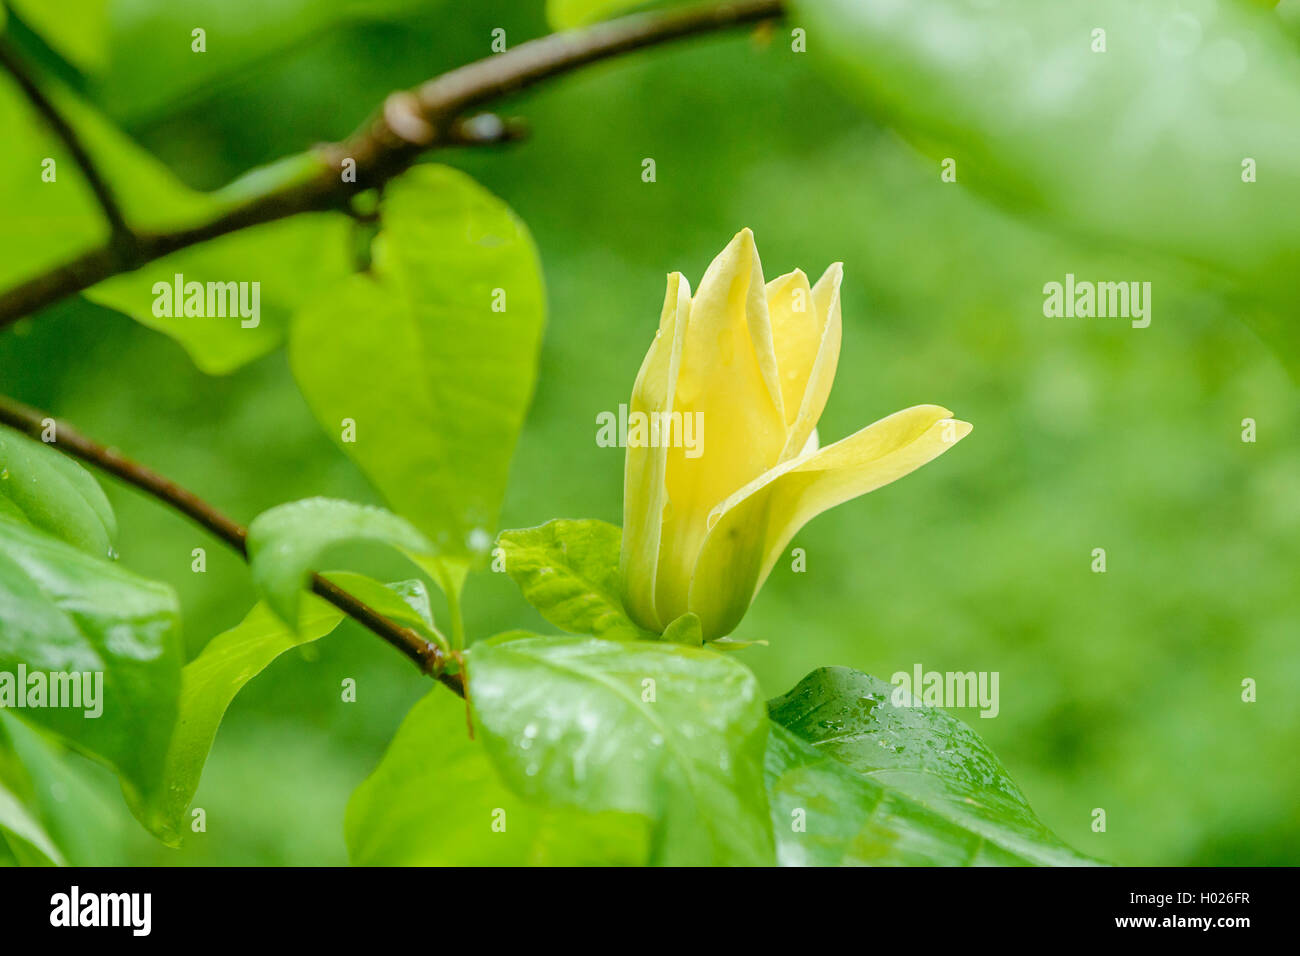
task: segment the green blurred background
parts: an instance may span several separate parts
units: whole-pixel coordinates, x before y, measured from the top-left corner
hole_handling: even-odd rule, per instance
[[[1071,238],[1070,223],[1024,223],[939,177],[939,168],[843,98],[778,31],[767,39],[735,33],[626,57],[549,85],[517,103],[533,134],[519,146],[437,156],[475,175],[526,220],[540,248],[551,302],[538,390],[513,466],[502,527],[530,526],[556,516],[621,520],[621,453],[595,446],[595,416],[624,402],[658,317],[666,272],[682,270],[695,284],[710,260],[742,225],[754,228],[767,275],[845,262],[844,341],[838,378],[820,429],[824,444],[911,403],[941,402],[977,427],[962,447],[907,479],[814,521],[793,542],[808,552],[805,574],[781,562],[736,636],[771,643],[742,653],[773,697],[818,665],[845,664],[885,677],[919,663],[927,669],[1000,671],[1001,713],[993,720],[958,711],[992,745],[1045,823],[1080,851],[1120,864],[1280,864],[1300,860],[1299,654],[1294,650],[1300,613],[1300,444],[1295,382],[1220,294],[1190,271]],[[72,82],[189,185],[212,189],[251,167],[349,133],[387,93],[489,53],[491,30],[504,27],[511,45],[546,32],[540,1],[235,3],[134,0],[112,4],[107,61]],[[196,796],[209,825],[177,852],[152,841],[128,814],[110,775],[78,757],[53,762],[44,770],[73,862],[164,864],[343,864],[342,809],[427,683],[369,634],[349,624],[318,644],[281,658],[233,702]],[[0,335],[0,386],[172,476],[242,521],[281,501],[316,495],[376,500],[363,478],[318,429],[277,352],[224,379],[200,375],[176,343],[79,299]],[[243,563],[182,519],[119,485],[108,487],[120,520],[122,562],[180,591],[190,654],[242,617],[255,598]],[[1139,331],[1120,320],[1044,319],[1042,285],[1066,275],[1153,281],[1153,324]],[[478,574],[467,585],[467,622],[474,638],[518,626],[545,627],[504,575]],[[409,571],[382,553],[359,549],[336,560],[393,579]],[[191,24],[227,31],[198,71],[186,45]],[[191,548],[208,549],[208,573],[191,573]],[[357,703],[339,702],[342,678],[358,680]],[[1241,702],[1241,681],[1258,680],[1258,703]],[[1091,573],[1092,549],[1106,548],[1108,572]],[[1240,440],[1245,417],[1258,421],[1258,442]],[[1091,831],[1093,808],[1107,811],[1106,833]],[[657,182],[641,181],[645,157],[657,161]]]

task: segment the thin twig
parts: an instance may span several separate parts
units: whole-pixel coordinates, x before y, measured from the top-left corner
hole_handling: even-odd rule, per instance
[[[345,141],[316,150],[317,172],[251,197],[209,221],[183,229],[163,232],[135,231],[134,259],[125,265],[111,244],[83,253],[0,294],[0,327],[104,280],[190,246],[234,232],[301,213],[344,208],[358,192],[378,187],[410,166],[420,154],[435,147],[464,144],[466,129],[458,121],[465,113],[553,77],[614,56],[680,38],[768,20],[783,14],[783,0],[737,0],[625,17],[585,29],[549,35],[446,73],[413,90],[392,94],[373,118]],[[341,173],[345,158],[356,163],[356,182],[344,182]]]
[[[134,258],[135,237],[126,220],[111,188],[73,129],[54,103],[46,96],[19,56],[10,49],[9,44],[0,40],[0,63],[14,79],[32,105],[66,148],[81,171],[102,210],[110,229],[109,249],[117,254],[124,266],[129,266]]]
[[[47,414],[0,395],[0,421],[39,440],[49,421],[54,421],[54,446],[59,450],[115,476],[177,510],[217,536],[247,560],[246,529],[191,492],[156,472],[89,438],[65,422],[51,419]],[[318,574],[313,574],[311,581],[313,592],[382,638],[410,658],[423,673],[434,677],[462,697],[465,693],[462,673],[448,673],[449,655],[411,629],[393,622],[351,594]]]

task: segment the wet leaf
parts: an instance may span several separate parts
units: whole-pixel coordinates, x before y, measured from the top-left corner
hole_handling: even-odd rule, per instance
[[[979,736],[939,708],[898,705],[892,700],[896,686],[848,668],[834,667],[813,671],[790,692],[768,704],[776,727],[770,739],[766,767],[779,860],[784,865],[1092,865],[1092,861],[1069,849],[1035,817],[1027,801]]]
[[[772,843],[761,773],[767,725],[755,677],[733,658],[675,644],[513,636],[511,640],[474,645],[468,666],[470,699],[488,752],[510,788],[536,803],[599,812],[613,810],[643,815],[655,822],[653,862],[666,865],[763,865],[772,862]]]
[[[355,790],[347,809],[345,831],[351,862],[363,866],[632,865],[644,863],[648,855],[648,821],[641,815],[615,812],[589,813],[570,808],[545,808],[523,799],[502,781],[482,742],[469,739],[464,702],[437,688],[420,700],[407,715],[377,769]]]

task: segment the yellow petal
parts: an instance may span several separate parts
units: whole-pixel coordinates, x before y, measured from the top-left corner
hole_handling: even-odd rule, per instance
[[[661,524],[667,497],[665,481],[667,447],[628,447],[626,451],[623,534],[620,568],[625,609],[636,623],[651,630],[661,630],[666,621],[660,622],[654,606],[655,579],[659,555]],[[649,414],[671,412],[691,306],[689,281],[678,272],[668,276],[667,290],[658,331],[638,373],[629,405],[629,413],[643,412]]]
[[[727,497],[766,471],[778,458],[786,436],[761,267],[751,231],[742,230],[708,268],[693,299],[673,405],[684,416],[698,414],[701,441],[694,458],[682,447],[668,448],[666,480],[669,501],[663,521],[655,605],[661,621],[671,620],[686,610],[692,568],[707,531],[708,514]]]
[[[700,616],[706,640],[731,633],[795,532],[814,517],[833,506],[876,489],[907,474],[946,451],[972,430],[968,423],[954,420],[947,409],[929,404],[897,412],[830,446],[781,464],[724,503],[717,511],[694,575],[689,609]]]
[[[764,289],[770,318],[786,424],[791,426],[798,414],[820,345],[825,317],[819,315],[807,277],[800,269],[768,282]]]
[[[840,349],[842,332],[840,298],[840,288],[842,280],[842,263],[833,263],[810,291],[818,321],[818,337],[815,355],[811,362],[805,385],[801,393],[796,413],[792,418],[786,444],[781,453],[780,461],[786,461],[800,454],[822,414],[835,377]],[[787,418],[791,417],[787,407]]]

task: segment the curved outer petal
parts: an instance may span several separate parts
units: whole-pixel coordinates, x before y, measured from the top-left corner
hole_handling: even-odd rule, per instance
[[[842,263],[833,263],[810,291],[819,326],[819,337],[815,354],[798,402],[797,413],[793,416],[786,442],[779,459],[782,463],[801,454],[823,411],[836,373],[841,342],[841,321],[840,288],[843,274]]]
[[[697,415],[701,442],[695,458],[682,446],[667,449],[666,483],[668,498],[661,531],[655,605],[659,621],[668,622],[687,610],[691,574],[706,535],[709,514],[733,493],[767,471],[777,460],[787,437],[761,267],[751,231],[740,231],[708,268],[692,303],[672,409],[684,416]]]
[[[767,283],[764,291],[770,317],[786,425],[791,426],[798,415],[819,348],[825,323],[825,314],[819,314],[806,274],[797,269]]]
[[[784,548],[801,527],[821,512],[900,478],[946,451],[972,430],[970,424],[951,419],[948,409],[926,404],[895,413],[830,446],[779,465],[725,502],[717,511],[694,574],[689,609],[700,616],[706,641],[725,635],[736,626]]]
[[[626,447],[623,530],[620,572],[625,609],[636,623],[648,629],[661,630],[669,621],[659,621],[654,604],[655,581],[659,558],[661,526],[667,495],[665,480],[667,447],[661,443],[658,447]],[[668,278],[667,289],[658,331],[638,373],[629,405],[629,414],[671,412],[690,313],[690,284],[681,273],[671,273]]]

